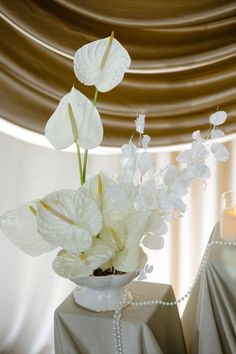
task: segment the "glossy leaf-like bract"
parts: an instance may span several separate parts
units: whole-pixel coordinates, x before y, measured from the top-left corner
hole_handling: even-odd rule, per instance
[[[218,111],[216,112],[210,116],[209,120],[211,124],[215,125],[215,126],[223,124],[226,121],[227,117],[227,113],[224,111]]]
[[[102,227],[102,216],[95,202],[90,198],[81,192],[70,190],[62,190],[51,193],[42,200],[43,204],[39,203],[38,206],[38,211],[37,220],[39,232],[44,238],[44,239],[73,253],[85,251],[91,247],[92,241],[92,237],[97,235],[100,231]],[[46,208],[44,205],[48,206],[50,209]]]
[[[86,85],[95,85],[98,91],[105,92],[109,91],[119,84],[122,80],[126,71],[129,67],[131,62],[130,56],[124,47],[114,38],[103,68],[102,69],[101,65],[110,37],[104,39],[98,40],[85,45],[76,51],[74,59],[74,71],[77,78],[80,82]]]
[[[67,278],[83,277],[91,275],[95,269],[99,267],[108,261],[114,255],[114,251],[104,242],[100,240],[95,238],[92,245],[90,249],[82,254],[72,254],[64,250],[60,251],[57,256],[53,262],[53,268],[56,273],[61,276]]]
[[[27,254],[33,256],[37,256],[47,252],[49,252],[56,248],[57,246],[43,239],[39,233],[37,229],[36,217],[29,208],[31,207],[36,208],[36,203],[34,202],[28,203],[30,204],[21,205],[9,210],[0,217],[0,227],[7,238],[20,249]]]
[[[45,130],[45,135],[55,149],[64,149],[72,145],[76,140],[81,147],[85,149],[91,149],[100,145],[103,137],[103,128],[99,113],[91,101],[79,91],[73,87],[70,93],[66,94],[60,101],[55,111],[47,122]],[[70,103],[78,133],[78,137],[74,137],[68,106]]]

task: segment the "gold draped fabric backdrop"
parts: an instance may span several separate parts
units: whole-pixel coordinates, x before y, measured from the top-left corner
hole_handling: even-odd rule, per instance
[[[110,92],[99,95],[97,104],[102,117],[105,132],[103,146],[119,146],[127,141],[132,133],[134,118],[139,111],[147,115],[146,133],[152,136],[152,146],[176,144],[189,141],[193,130],[198,128],[204,131],[208,130],[208,116],[219,108],[228,112],[229,118],[225,130],[228,134],[236,131],[236,44],[236,2],[231,0],[169,0],[52,0],[1,0],[0,8],[2,12],[1,29],[1,102],[0,113],[1,117],[22,126],[38,132],[43,132],[46,121],[55,108],[59,99],[74,85],[89,97],[93,96],[94,88],[81,86],[73,76],[72,63],[74,53],[76,49],[89,42],[106,37],[114,30],[115,36],[130,53],[132,64],[122,83]]]
[[[43,133],[45,124],[62,96],[74,85],[89,97],[93,98],[93,88],[80,85],[73,75],[72,63],[75,50],[85,43],[109,36],[113,29],[116,37],[126,48],[132,57],[132,65],[123,82],[112,91],[98,95],[98,108],[101,113],[105,132],[103,146],[120,146],[128,141],[134,129],[133,121],[138,111],[147,115],[146,133],[152,136],[152,146],[178,144],[190,141],[194,129],[208,130],[208,116],[218,108],[227,111],[229,117],[223,131],[230,133],[236,132],[236,44],[236,2],[224,0],[172,0],[168,1],[162,0],[69,0],[1,0],[1,40],[0,119],[0,159],[1,163],[0,184],[0,214],[15,205],[41,197],[54,190],[78,187],[76,155],[68,152],[56,151],[19,140],[4,133],[5,120],[33,131]],[[0,247],[2,251],[0,259],[0,316],[1,320],[0,339],[0,353],[53,353],[53,311],[75,285],[53,273],[51,264],[56,252],[33,258],[25,255],[0,234]],[[227,190],[236,189],[236,140],[234,134],[225,145],[231,153],[231,159],[223,164],[210,159],[209,163],[212,171],[212,177],[205,191],[202,183],[195,183],[186,199],[187,213],[183,219],[174,220],[165,239],[165,248],[156,252],[149,252],[149,262],[154,265],[154,272],[149,275],[149,281],[168,283],[173,285],[177,297],[182,296],[192,283],[214,224],[219,220],[219,203],[221,193]],[[105,154],[90,154],[87,174],[97,173],[99,169],[119,172],[119,155],[110,151]],[[151,155],[158,168],[174,162],[179,150],[169,151],[164,148]],[[12,136],[15,130],[9,124]],[[38,137],[33,134],[32,142]],[[111,333],[106,340],[112,340]]]

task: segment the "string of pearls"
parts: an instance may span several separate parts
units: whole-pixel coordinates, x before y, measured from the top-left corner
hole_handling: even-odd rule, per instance
[[[205,252],[203,256],[196,276],[194,281],[192,285],[186,293],[182,297],[175,301],[170,302],[157,300],[152,300],[137,302],[128,299],[128,289],[119,304],[117,308],[114,312],[113,321],[113,338],[114,354],[124,354],[123,347],[122,331],[121,324],[121,316],[122,310],[125,306],[129,304],[133,306],[142,306],[155,305],[170,306],[174,306],[179,304],[186,299],[187,299],[196,285],[207,263],[208,255],[209,257],[210,248],[214,245],[227,246],[231,246],[236,247],[236,242],[222,241],[210,241],[207,246]]]

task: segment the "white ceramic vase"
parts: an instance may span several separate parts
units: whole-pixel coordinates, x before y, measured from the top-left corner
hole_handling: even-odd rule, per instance
[[[70,279],[71,281],[80,286],[75,288],[74,293],[74,298],[76,303],[81,306],[87,309],[98,312],[108,311],[115,310],[118,306],[120,302],[125,294],[126,290],[126,285],[136,278],[139,272],[135,271],[127,274],[119,275],[95,276],[81,277]],[[131,294],[128,289],[128,295],[129,299],[133,299]]]

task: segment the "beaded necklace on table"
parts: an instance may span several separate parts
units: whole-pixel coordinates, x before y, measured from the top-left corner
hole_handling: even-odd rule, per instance
[[[227,246],[231,246],[236,247],[236,242],[216,241],[210,241],[207,246],[200,265],[198,272],[192,285],[186,293],[179,299],[175,301],[171,302],[162,301],[158,300],[151,300],[139,302],[136,302],[128,299],[128,290],[119,304],[117,308],[114,312],[113,321],[113,336],[114,354],[124,354],[123,345],[122,333],[121,326],[121,312],[125,305],[129,305],[138,307],[139,306],[157,305],[168,306],[173,306],[179,304],[189,296],[196,285],[202,273],[202,272],[206,265],[210,249],[214,245]]]

